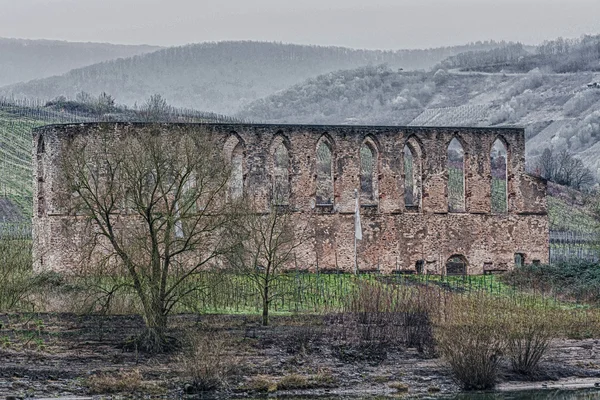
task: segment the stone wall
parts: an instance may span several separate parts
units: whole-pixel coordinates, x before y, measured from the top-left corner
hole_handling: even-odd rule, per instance
[[[220,150],[227,157],[241,156],[240,182],[245,193],[266,209],[271,206],[274,174],[273,148],[284,143],[289,155],[289,170],[285,175],[289,180],[289,205],[298,221],[308,221],[312,231],[311,239],[296,253],[296,263],[300,268],[354,270],[354,233],[355,191],[361,189],[360,147],[366,142],[375,156],[373,181],[374,201],[361,206],[363,240],[358,242],[358,264],[360,269],[379,269],[386,272],[415,269],[418,262],[430,273],[444,273],[447,260],[454,255],[461,255],[466,260],[469,273],[478,274],[487,269],[509,269],[515,266],[515,253],[523,254],[526,262],[548,262],[548,224],[545,181],[525,173],[525,145],[524,130],[515,128],[438,128],[402,127],[203,124],[162,124],[159,129],[174,135],[184,131],[213,132],[222,142]],[[49,126],[37,129],[33,137],[35,166],[34,225],[34,256],[37,269],[67,270],[72,267],[73,254],[67,250],[81,238],[67,237],[61,227],[66,217],[56,202],[60,186],[59,161],[63,142],[74,135],[88,135],[92,141],[100,131],[116,135],[126,135],[133,130],[148,129],[150,125],[118,123]],[[465,212],[448,213],[448,145],[454,137],[460,142],[464,151],[464,186]],[[491,213],[491,180],[490,152],[495,140],[501,140],[507,150],[507,213]],[[318,143],[325,140],[332,151],[333,204],[316,204],[316,151]],[[405,179],[403,148],[408,141],[416,148],[414,162],[419,163],[417,182],[420,190],[417,204],[405,205],[404,191]]]

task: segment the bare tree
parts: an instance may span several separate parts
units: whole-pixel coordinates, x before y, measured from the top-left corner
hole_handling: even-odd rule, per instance
[[[238,224],[236,232],[232,232],[231,238],[236,242],[237,251],[230,253],[229,261],[234,270],[247,277],[252,284],[255,291],[260,295],[262,302],[262,324],[265,326],[269,324],[269,312],[272,302],[285,293],[278,289],[277,283],[285,279],[284,270],[292,266],[296,249],[309,239],[308,225],[299,225],[293,219],[293,212],[286,206],[278,206],[274,205],[268,212],[262,213],[251,210],[245,213],[242,224]]]
[[[146,121],[151,121],[155,122],[160,120],[166,118],[171,111],[172,111],[172,107],[168,105],[167,101],[159,94],[154,94],[142,105],[141,109],[141,113],[143,117]]]
[[[113,111],[115,107],[115,99],[109,94],[105,92],[102,92],[98,97],[96,104],[97,111],[100,113],[107,113]]]
[[[594,177],[591,171],[585,167],[581,160],[572,156],[568,150],[563,150],[557,153],[547,147],[538,160],[536,168],[541,176],[549,180],[559,184],[572,187],[578,190],[588,189],[594,182]]]
[[[176,135],[163,133],[155,125],[123,135],[75,136],[63,150],[62,167],[66,184],[61,204],[68,208],[72,222],[85,232],[85,239],[78,253],[87,255],[83,261],[96,269],[88,272],[109,274],[122,273],[130,283],[140,301],[146,328],[138,341],[140,348],[153,352],[163,351],[170,346],[166,333],[168,314],[181,299],[198,289],[193,282],[194,276],[202,270],[218,265],[219,259],[229,249],[221,234],[234,219],[225,200],[230,169],[219,151],[215,151],[215,141],[207,131],[193,132],[185,131]]]

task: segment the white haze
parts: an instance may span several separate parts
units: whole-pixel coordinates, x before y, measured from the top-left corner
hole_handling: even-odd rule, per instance
[[[600,0],[316,0],[32,0],[0,0],[0,37],[9,37],[137,44],[174,45],[204,41],[241,40],[281,41],[304,44],[339,45],[360,48],[425,48],[452,45],[487,39],[518,41],[531,44],[560,36],[571,37],[600,32]]]

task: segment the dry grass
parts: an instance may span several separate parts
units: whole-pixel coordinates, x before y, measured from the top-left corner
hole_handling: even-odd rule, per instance
[[[263,393],[270,392],[275,392],[277,389],[277,385],[271,377],[265,376],[259,375],[261,376],[256,376],[252,378],[241,388],[246,391]]]
[[[311,387],[309,380],[304,376],[297,374],[291,374],[283,377],[277,384],[277,390],[295,390],[306,389]]]
[[[120,393],[131,393],[148,392],[150,386],[143,382],[143,378],[141,372],[137,369],[125,371],[126,370],[122,370],[115,372],[105,372],[94,375],[86,379],[85,384],[87,387],[90,394],[95,395],[100,395]]]
[[[396,390],[399,393],[406,393],[409,391],[409,387],[408,385],[401,382],[393,382],[387,385],[389,386],[389,387]]]

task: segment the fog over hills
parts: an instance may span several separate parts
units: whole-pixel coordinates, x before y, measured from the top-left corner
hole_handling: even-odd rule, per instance
[[[161,47],[144,45],[116,45],[105,43],[90,43],[42,40],[32,40],[0,38],[0,86],[42,78],[65,73],[73,69],[109,60],[137,55],[158,50]]]
[[[439,49],[384,51],[246,41],[206,43],[163,49],[155,52],[100,63],[72,70],[66,74],[0,88],[0,95],[47,99],[63,96],[73,99],[82,91],[95,95],[101,92],[110,93],[119,104],[140,105],[154,93],[161,94],[172,105],[231,115],[248,121],[282,123],[491,126],[514,125],[527,127],[528,157],[535,157],[546,147],[569,150],[578,155],[597,174],[600,170],[600,52],[600,36],[585,36],[574,40],[559,39],[528,47],[518,43],[488,42]]]
[[[130,105],[143,102],[151,95],[157,93],[163,95],[173,106],[195,108],[201,110],[222,113],[233,113],[252,101],[267,96],[310,78],[332,71],[386,63],[393,69],[428,69],[450,56],[469,50],[482,50],[500,47],[502,43],[486,42],[460,46],[423,50],[400,50],[396,51],[358,50],[340,47],[328,47],[243,41],[232,42],[205,43],[164,49],[156,52],[118,60],[104,62],[71,71],[62,75],[9,86],[0,89],[0,95],[31,98],[51,99],[58,96],[73,98],[82,90],[97,96],[101,91],[111,93],[118,103]]]

